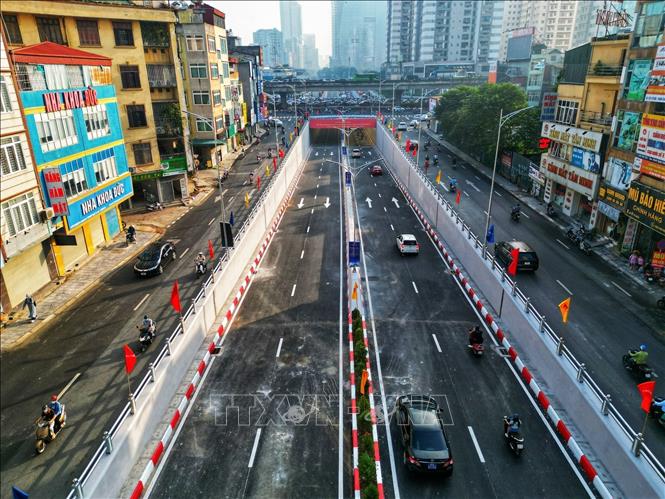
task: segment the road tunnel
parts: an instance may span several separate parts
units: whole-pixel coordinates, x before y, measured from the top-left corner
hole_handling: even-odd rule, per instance
[[[310,140],[313,145],[338,145],[340,141],[340,134],[343,128],[350,131],[349,140],[350,147],[359,146],[370,146],[374,144],[376,139],[376,121],[374,117],[312,117],[310,120]]]

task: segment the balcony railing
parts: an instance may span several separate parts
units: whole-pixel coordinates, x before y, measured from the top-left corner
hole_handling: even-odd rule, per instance
[[[597,63],[590,64],[588,68],[587,74],[595,76],[617,76],[621,75],[623,69],[623,65],[607,65],[600,62],[595,62]]]
[[[590,123],[606,126],[611,126],[613,118],[611,114],[598,112],[582,111],[580,117],[580,121]]]
[[[149,86],[152,88],[176,88],[176,77],[174,65],[147,65]]]

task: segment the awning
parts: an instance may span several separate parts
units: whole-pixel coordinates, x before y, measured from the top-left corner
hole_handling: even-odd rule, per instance
[[[73,48],[47,41],[37,44],[12,50],[13,60],[19,62],[37,64],[52,64],[73,65],[96,66],[111,66],[112,60],[111,58]]]
[[[208,146],[213,147],[218,145],[222,145],[226,143],[226,139],[222,139],[194,139],[191,143],[195,146]]]

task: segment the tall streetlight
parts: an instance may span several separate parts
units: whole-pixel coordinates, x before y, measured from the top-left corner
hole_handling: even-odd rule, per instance
[[[420,166],[419,165],[420,146],[422,123],[421,116],[422,118],[422,105],[424,98],[429,96],[429,95],[434,92],[438,90],[436,89],[429,92],[425,96],[424,88],[421,88],[420,106],[420,110],[418,118],[418,139],[416,163],[416,167]]]
[[[493,167],[490,189],[486,220],[484,235],[483,250],[483,257],[485,257],[487,250],[487,238],[490,222],[493,197],[499,146],[500,145],[501,129],[506,122],[518,114],[538,106],[534,106],[525,107],[512,112],[504,116],[503,113],[503,108],[501,108],[497,133],[497,137]]]
[[[394,117],[395,91],[396,87],[401,86],[399,85],[405,84],[405,82],[401,82],[399,83],[395,83],[393,84],[392,95],[392,115],[391,120],[394,124]]]
[[[382,100],[381,87],[383,82],[388,81],[390,80],[386,79],[385,80],[381,80],[379,83],[379,97],[378,114],[382,113],[381,112],[381,104]]]

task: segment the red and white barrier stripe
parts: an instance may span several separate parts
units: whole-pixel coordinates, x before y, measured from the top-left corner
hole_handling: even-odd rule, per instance
[[[358,431],[357,418],[357,409],[356,396],[355,373],[354,350],[354,344],[351,309],[351,301],[349,298],[348,315],[347,313],[348,325],[349,359],[350,370],[349,375],[351,398],[352,437],[352,449],[353,479],[354,495],[355,499],[360,499],[359,453]]]
[[[610,499],[612,495],[587,457],[580,448],[564,422],[551,405],[546,395],[539,386],[513,346],[509,342],[506,335],[485,306],[469,283],[468,279],[463,275],[461,270],[456,264],[437,234],[403,185],[395,178],[396,183],[426,228],[428,233],[444,256],[447,263],[473,302],[482,317],[495,334],[500,345],[506,349],[522,378],[528,385],[541,407],[547,414],[556,430],[587,477],[601,497]]]
[[[288,192],[286,198],[282,203],[268,234],[264,240],[260,249],[226,313],[222,318],[222,322],[213,341],[211,341],[203,358],[200,362],[194,375],[169,424],[157,445],[130,497],[132,499],[140,498],[173,434],[178,425],[206,370],[209,366],[212,352],[220,345],[224,332],[237,312],[241,301],[266,252],[269,245],[277,230],[299,180],[295,180]],[[302,175],[303,168],[301,168],[298,178]]]

